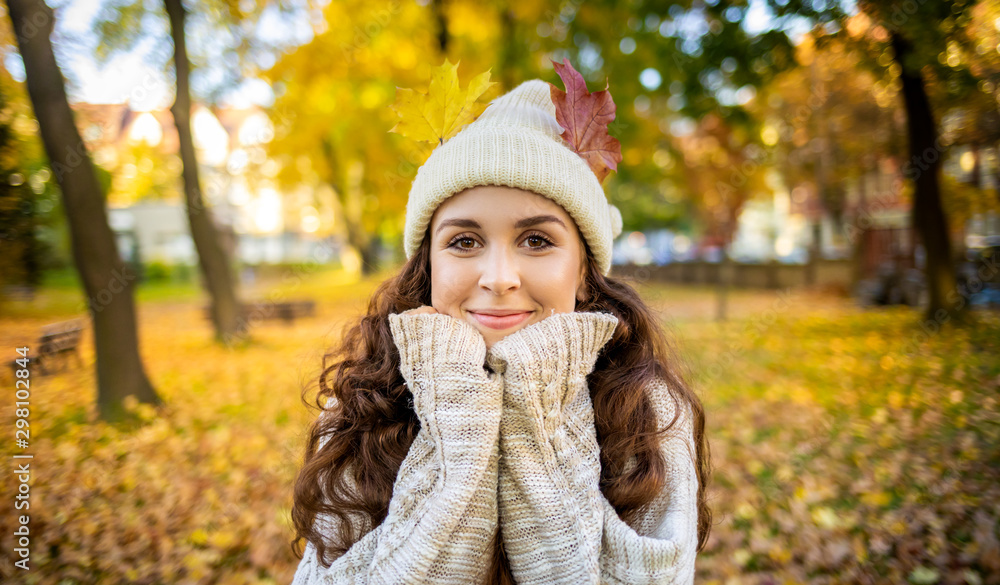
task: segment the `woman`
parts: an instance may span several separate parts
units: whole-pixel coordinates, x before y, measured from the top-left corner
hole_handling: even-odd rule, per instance
[[[692,583],[695,556],[707,539],[711,516],[705,500],[709,461],[702,406],[675,369],[657,318],[631,287],[609,277],[612,241],[621,230],[621,214],[607,202],[599,181],[586,162],[562,141],[547,83],[532,79],[494,101],[480,117],[434,151],[415,177],[408,200],[404,242],[408,261],[397,276],[382,284],[372,297],[366,315],[347,334],[320,379],[320,394],[332,399],[311,430],[305,461],[296,482],[292,516],[299,538],[308,541],[293,583],[663,583]]]

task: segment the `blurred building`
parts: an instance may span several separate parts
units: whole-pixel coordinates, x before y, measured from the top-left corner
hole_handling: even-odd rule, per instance
[[[844,231],[852,246],[859,245],[859,276],[863,278],[873,277],[882,269],[903,270],[924,268],[925,252],[912,222],[912,198],[904,190],[906,170],[905,161],[887,157],[881,161],[876,169],[848,183],[846,202]],[[956,261],[962,254],[962,248],[979,248],[991,237],[1000,236],[1000,223],[994,210],[973,213],[963,226],[951,225],[949,236]],[[968,148],[962,145],[955,145],[942,162],[942,175],[964,183],[972,183]],[[977,188],[997,190],[997,176],[984,173],[976,181]],[[994,162],[992,151],[987,150],[985,159],[990,165]],[[942,198],[950,196],[942,184]]]
[[[739,262],[756,263],[775,261],[786,263],[807,263],[812,249],[822,259],[843,259],[849,255],[849,244],[837,220],[821,203],[814,186],[802,184],[787,188],[776,171],[771,170],[768,174],[766,181],[770,190],[765,196],[750,199],[742,206],[730,250],[731,258]]]
[[[306,262],[329,257],[331,251],[343,248],[333,234],[335,217],[332,190],[303,187],[281,190],[274,179],[279,169],[277,162],[267,157],[265,147],[274,134],[266,113],[261,108],[210,108],[196,104],[192,111],[191,125],[198,160],[202,195],[216,224],[224,247],[242,264]],[[169,109],[141,112],[131,110],[127,104],[77,104],[73,105],[83,137],[96,164],[112,173],[113,181],[125,182],[140,175],[161,175],[159,185],[155,178],[125,184],[137,186],[136,191],[109,197],[109,220],[124,258],[145,263],[196,264],[197,258],[184,205],[177,133]]]
[[[850,182],[848,186],[845,211],[845,230],[851,243],[860,253],[857,269],[859,278],[873,278],[882,267],[890,266],[895,270],[904,270],[920,267],[921,262],[918,256],[916,232],[911,220],[912,204],[910,198],[903,195],[903,175],[898,161],[892,158],[884,158],[875,169]]]

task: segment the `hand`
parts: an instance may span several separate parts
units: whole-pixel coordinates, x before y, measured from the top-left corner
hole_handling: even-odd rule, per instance
[[[496,372],[512,374],[514,370],[519,371],[518,377],[532,378],[536,381],[546,383],[554,378],[585,377],[592,371],[599,353],[613,335],[618,323],[618,318],[609,313],[597,312],[567,312],[553,314],[508,335],[489,349],[487,362]]]
[[[482,334],[470,323],[438,311],[433,306],[422,305],[416,308],[389,315],[390,327],[393,332],[393,338],[402,358],[402,365],[406,366],[411,357],[418,364],[433,355],[436,359],[461,361],[464,357],[480,365],[484,365],[487,348]]]

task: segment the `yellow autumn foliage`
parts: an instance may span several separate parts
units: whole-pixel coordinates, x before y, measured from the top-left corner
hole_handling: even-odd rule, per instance
[[[433,69],[427,94],[407,88],[397,88],[396,101],[391,107],[401,118],[390,130],[418,141],[425,141],[440,145],[456,134],[466,125],[476,119],[486,108],[488,104],[479,102],[480,98],[497,84],[489,81],[490,75],[489,70],[474,77],[465,90],[461,91],[457,71],[459,63],[451,64],[446,58],[443,64]]]

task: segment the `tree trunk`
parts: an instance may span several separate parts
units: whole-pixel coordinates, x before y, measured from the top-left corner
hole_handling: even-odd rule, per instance
[[[500,7],[501,38],[499,66],[500,64],[500,80],[503,91],[508,91],[514,87],[517,81],[515,67],[515,61],[520,57],[519,46],[516,41],[515,16],[508,2],[504,1]]]
[[[190,66],[186,51],[185,30],[185,11],[180,0],[163,0],[169,17],[174,48],[174,60],[176,75],[176,98],[171,110],[178,133],[185,197],[186,210],[192,236],[199,258],[199,263],[204,285],[211,299],[211,312],[216,340],[228,345],[247,335],[245,328],[241,327],[237,295],[235,291],[236,281],[229,258],[221,244],[219,234],[202,196],[199,175],[190,122],[191,109],[189,83]]]
[[[729,256],[729,244],[722,244],[721,249],[722,255],[717,267],[717,275],[716,292],[717,290],[716,319],[719,323],[727,320],[728,290],[730,285],[729,280],[729,272],[731,262]]]
[[[994,168],[995,194],[1000,202],[1000,141],[994,144],[994,151],[997,156],[993,159],[995,164]]]
[[[113,422],[124,417],[123,399],[132,394],[138,401],[157,405],[163,403],[148,380],[140,357],[136,315],[133,295],[136,278],[127,268],[119,255],[114,236],[109,226],[104,197],[89,155],[77,129],[66,95],[64,81],[55,59],[50,39],[54,24],[54,13],[42,0],[8,0],[7,4],[25,69],[28,91],[53,173],[59,184],[69,226],[74,263],[84,288],[93,325],[97,375],[97,402],[100,418]]]
[[[808,255],[807,262],[804,268],[804,283],[805,287],[814,287],[818,280],[818,273],[822,252],[822,227],[821,223],[818,219],[810,223],[812,235],[810,244],[807,251]]]
[[[357,235],[362,264],[362,274],[366,276],[373,274],[378,270],[378,260],[379,243],[378,238],[370,235],[365,231],[363,222],[365,199],[363,183],[364,171],[364,163],[360,160],[354,159],[347,166],[347,177],[345,195],[345,208],[347,216],[351,219],[350,225],[354,226],[360,233]]]
[[[342,171],[343,166],[337,156],[331,139],[327,138],[322,141],[322,150],[330,172],[326,182],[334,191],[335,214],[342,219],[346,232],[348,244],[357,252],[361,262],[361,270],[363,277],[375,273],[378,269],[376,256],[372,243],[372,238],[365,232],[362,220],[362,211],[360,175],[348,165],[347,172]],[[344,182],[338,181],[339,177],[344,177]]]
[[[860,283],[868,276],[865,263],[866,259],[868,225],[861,220],[868,217],[867,195],[869,167],[864,167],[858,186],[859,192],[859,198],[848,231],[848,240],[851,245],[852,271],[851,291],[857,291]]]
[[[980,146],[977,142],[970,145],[970,149],[973,156],[973,166],[970,173],[970,178],[969,182],[977,189],[983,189],[982,169],[982,165],[981,161],[982,157]]]
[[[440,51],[442,55],[447,56],[450,39],[447,24],[446,8],[444,5],[445,0],[432,0],[432,10],[438,27],[437,38]]]
[[[911,71],[905,64],[912,49],[909,42],[898,33],[892,33],[892,43],[896,62],[900,65],[903,96],[906,110],[910,156],[907,178],[913,178],[915,183],[912,217],[913,224],[922,241],[926,254],[925,271],[929,296],[929,302],[925,318],[944,322],[935,316],[939,313],[961,320],[968,305],[967,301],[951,307],[946,299],[957,300],[952,294],[956,291],[956,281],[952,264],[950,240],[940,194],[940,176],[943,154],[939,149],[937,132],[930,105],[920,73]]]
[[[728,218],[719,228],[721,239],[720,251],[721,255],[717,268],[716,290],[717,294],[716,313],[716,322],[723,322],[727,320],[728,306],[728,295],[731,284],[731,261],[729,256],[735,229],[735,213],[731,210],[727,209]]]
[[[354,207],[349,200],[345,202],[344,198],[349,198],[353,195],[335,190],[337,195],[336,200],[340,212],[340,216],[344,221],[348,243],[358,253],[361,263],[361,274],[365,276],[375,273],[377,269],[377,259],[372,244],[372,239],[364,230],[359,218],[355,217],[353,213],[347,211]]]

